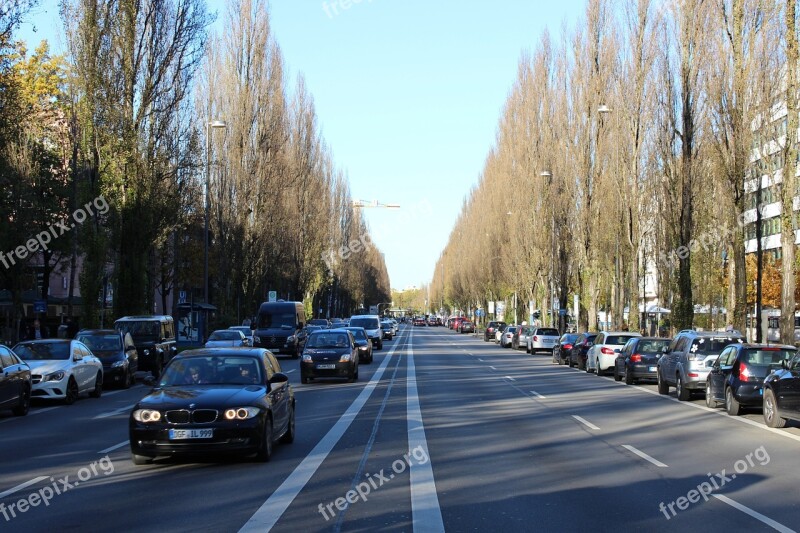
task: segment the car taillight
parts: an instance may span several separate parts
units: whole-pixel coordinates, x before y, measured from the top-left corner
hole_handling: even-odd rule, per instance
[[[631,362],[641,362],[642,358],[640,354],[632,354],[630,358]]]
[[[572,344],[565,344],[564,346],[563,344],[563,349],[568,350],[572,348]]]
[[[538,336],[533,336],[533,340],[534,342],[538,342]]]
[[[747,382],[753,376],[748,367],[745,363],[740,363],[739,370],[739,377],[740,381]]]
[[[601,349],[601,353],[608,355],[613,355],[614,353],[614,351],[610,348],[606,347],[602,347]]]

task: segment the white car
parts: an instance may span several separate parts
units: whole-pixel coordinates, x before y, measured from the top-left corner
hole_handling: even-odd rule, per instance
[[[500,347],[511,347],[514,334],[519,326],[514,325],[510,325],[505,328],[500,336],[499,341]]]
[[[217,330],[212,333],[203,347],[209,348],[230,347],[247,347],[251,345],[249,341],[241,331],[232,329],[228,329],[224,330]]]
[[[247,326],[232,326],[227,329],[241,331],[250,344],[248,346],[255,346],[256,344],[255,339],[254,330]]]
[[[616,362],[616,358],[630,338],[642,336],[639,333],[619,331],[612,331],[610,332],[602,332],[598,334],[593,344],[587,353],[586,372],[588,373],[595,372],[600,375],[609,370],[614,369]]]
[[[32,385],[31,398],[60,399],[66,404],[73,404],[83,392],[97,399],[102,395],[103,373],[102,363],[87,346],[77,340],[59,339],[25,341],[16,345],[13,350],[31,369]]]

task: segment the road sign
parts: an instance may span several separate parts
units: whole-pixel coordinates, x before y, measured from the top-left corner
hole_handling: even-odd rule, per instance
[[[485,311],[483,309],[479,309],[476,311],[476,315],[479,317],[483,317],[485,315]]]
[[[183,291],[179,291],[179,302],[177,303],[181,304],[186,303],[186,296],[187,298],[186,291],[181,290]]]
[[[34,313],[46,313],[47,311],[47,301],[45,300],[35,300],[33,305],[33,309]]]
[[[567,310],[565,309],[559,309],[558,312],[559,312],[559,316],[566,316],[567,312]]]
[[[555,310],[559,310],[560,308],[560,302],[558,298],[554,296],[553,300],[553,304],[552,308]]]
[[[275,291],[269,291],[268,294],[268,301],[271,302],[276,302],[277,300],[277,292]]]

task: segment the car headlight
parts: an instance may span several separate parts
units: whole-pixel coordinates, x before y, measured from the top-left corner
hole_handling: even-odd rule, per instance
[[[339,362],[349,362],[351,359],[351,354],[349,353],[345,354],[343,354],[340,358]]]
[[[365,346],[360,346],[358,347],[359,351],[368,351],[368,345],[363,345]]]
[[[111,366],[111,368],[120,368],[125,366],[126,364],[126,360],[121,360],[114,362]]]
[[[292,335],[287,338],[287,343],[291,343],[295,342],[296,338],[296,336],[294,335]]]
[[[136,409],[132,414],[133,418],[138,422],[147,423],[160,421],[162,417],[160,411],[149,409]]]
[[[46,374],[42,380],[43,381],[61,381],[64,377],[66,372],[62,371],[57,371],[47,375]]]
[[[302,362],[304,362],[308,363],[312,362],[312,358],[311,356],[307,354],[303,354],[302,357]]]
[[[253,339],[253,343],[256,344],[260,344],[261,342],[261,341],[260,337],[256,336],[254,336]]]
[[[244,420],[252,418],[258,415],[260,411],[260,409],[256,407],[241,407],[237,408],[231,408],[226,410],[224,414],[225,419],[230,420]]]
[[[145,356],[149,356],[150,354],[150,350],[148,349],[144,349],[143,351],[143,355]]]

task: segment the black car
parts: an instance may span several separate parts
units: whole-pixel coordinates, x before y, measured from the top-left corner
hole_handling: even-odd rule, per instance
[[[144,315],[142,316],[129,316],[118,319],[114,325],[114,329],[121,332],[130,334],[137,349],[139,369],[149,371],[157,377],[166,364],[177,352],[174,321],[171,316],[163,315]]]
[[[593,345],[594,341],[598,334],[597,332],[586,332],[579,334],[569,354],[569,367],[577,367],[584,370],[586,369],[587,355],[589,349]]]
[[[461,322],[460,323],[458,329],[459,333],[474,333],[475,329],[475,326],[473,322],[466,320]]]
[[[727,411],[732,416],[739,416],[742,407],[763,407],[763,380],[771,371],[781,369],[783,364],[789,361],[798,351],[792,346],[753,344],[736,344],[726,347],[714,362],[706,383],[706,403],[708,407],[714,407],[723,402]]]
[[[484,341],[494,341],[496,332],[499,328],[501,330],[505,328],[507,324],[501,321],[490,321],[487,326],[484,332]]]
[[[614,379],[620,382],[624,377],[626,384],[633,384],[640,380],[657,380],[657,364],[665,348],[669,346],[671,339],[655,337],[632,337],[621,349],[615,360]]]
[[[341,328],[352,332],[359,354],[359,362],[372,363],[373,357],[372,344],[364,328],[358,327],[345,327]]]
[[[380,321],[380,325],[382,332],[383,338],[391,341],[393,339],[394,331],[394,327],[392,322],[388,321]]]
[[[800,421],[800,354],[796,353],[789,362],[782,363],[781,368],[774,371],[765,378],[763,384],[763,414],[766,426],[773,428],[781,428],[785,426],[788,419]]]
[[[10,349],[0,344],[0,410],[11,409],[15,416],[25,416],[29,411],[32,384],[30,367],[23,361]]]
[[[322,378],[344,378],[351,382],[358,380],[358,350],[352,332],[344,329],[333,329],[314,332],[308,338],[301,358],[301,383],[308,383],[311,379]]]
[[[553,363],[556,363],[560,365],[564,365],[569,363],[569,355],[574,343],[578,339],[578,334],[566,333],[560,337],[559,341],[553,349]]]
[[[295,400],[288,376],[281,372],[279,363],[270,351],[259,348],[209,348],[182,352],[170,361],[152,391],[135,405],[129,419],[129,435],[133,462],[138,465],[150,462],[154,457],[202,454],[254,455],[258,461],[269,461],[275,440],[287,443],[293,442],[295,433]]]
[[[94,330],[80,330],[75,339],[85,344],[102,363],[103,367],[104,385],[116,385],[125,388],[130,388],[135,382],[135,374],[138,370],[138,354],[130,334],[111,329],[98,329]]]

